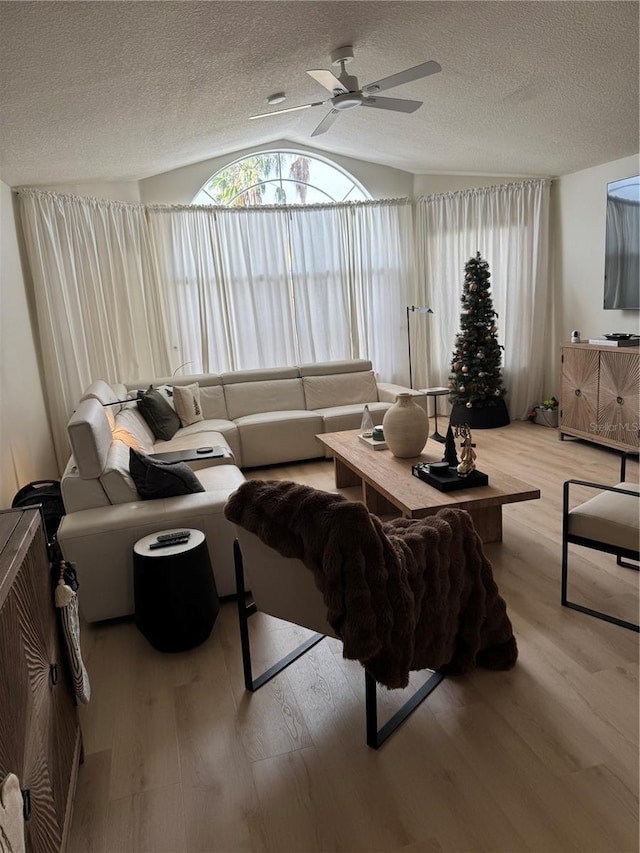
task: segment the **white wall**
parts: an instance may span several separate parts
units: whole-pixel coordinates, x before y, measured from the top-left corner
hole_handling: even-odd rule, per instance
[[[640,315],[638,311],[607,310],[603,309],[606,205],[607,183],[640,173],[640,157],[635,155],[558,178],[552,185],[552,209],[556,328],[554,349],[549,364],[549,376],[559,376],[559,346],[561,342],[567,342],[573,329],[579,330],[584,340],[610,331],[639,333]]]
[[[244,156],[257,153],[258,149],[250,148],[187,166],[140,181],[140,195],[142,202],[150,204],[189,204],[197,193],[213,174],[228,164]],[[259,151],[272,150],[291,150],[307,152],[311,155],[318,155],[340,166],[356,178],[374,198],[412,197],[414,176],[407,172],[351,158],[324,152],[301,144],[284,140],[280,140],[261,147]]]
[[[0,181],[0,509],[9,507],[13,497],[20,487],[33,480],[59,477],[47,417],[38,366],[36,345],[28,308],[26,288],[19,253],[13,195],[9,187]]]
[[[139,184],[136,180],[129,182],[101,182],[80,184],[38,185],[37,189],[69,195],[127,202],[140,202]]]
[[[415,175],[413,195],[416,199],[429,195],[490,186],[494,186],[526,180],[526,177],[487,176],[434,174],[436,175]]]

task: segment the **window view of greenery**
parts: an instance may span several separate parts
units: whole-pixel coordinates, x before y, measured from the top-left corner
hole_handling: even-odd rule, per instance
[[[349,176],[338,168],[317,158],[293,152],[268,152],[244,158],[222,169],[213,176],[192,200],[197,205],[248,206],[309,204],[364,200],[368,197]]]

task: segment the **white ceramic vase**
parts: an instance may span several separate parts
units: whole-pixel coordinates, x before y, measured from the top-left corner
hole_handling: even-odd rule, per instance
[[[406,393],[402,393],[397,396],[396,402],[385,414],[383,420],[384,438],[393,455],[400,458],[408,458],[418,456],[422,451],[427,441],[429,426],[428,418],[425,412],[414,400],[413,395]]]

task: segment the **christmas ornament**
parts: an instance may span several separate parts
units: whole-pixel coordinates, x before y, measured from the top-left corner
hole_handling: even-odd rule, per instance
[[[460,385],[458,389],[460,393],[465,391],[465,387],[464,385]]]
[[[467,409],[468,408],[472,408],[473,407],[473,403],[470,401],[469,400],[466,404]]]
[[[477,289],[477,285],[476,283],[472,283],[471,285],[470,283],[469,289],[471,292],[475,292]]]
[[[468,367],[467,365],[463,365],[461,369],[463,373],[467,373],[468,371]]]

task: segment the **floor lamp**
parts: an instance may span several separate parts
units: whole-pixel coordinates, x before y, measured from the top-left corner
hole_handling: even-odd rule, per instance
[[[408,349],[409,371],[409,387],[413,390],[412,371],[411,338],[410,327],[410,313],[416,312],[420,314],[433,314],[433,310],[427,307],[411,306],[406,306],[407,341]]]

